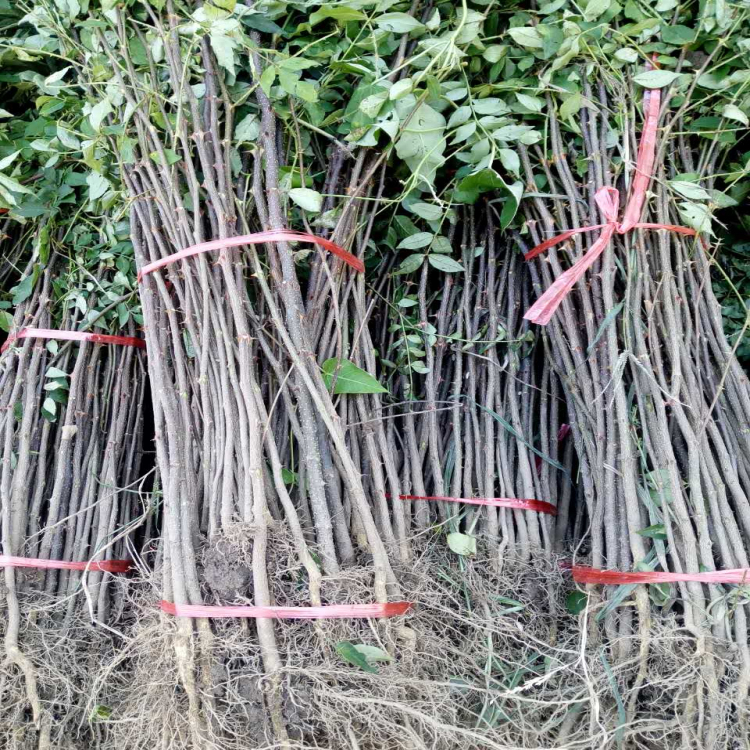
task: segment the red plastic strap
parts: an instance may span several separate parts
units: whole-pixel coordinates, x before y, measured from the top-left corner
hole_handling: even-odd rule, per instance
[[[750,584],[750,569],[746,568],[700,573],[676,573],[660,571],[634,572],[625,573],[616,571],[594,569],[586,566],[574,566],[572,568],[573,579],[578,583],[593,584],[643,584],[685,582],[744,584]]]
[[[115,573],[126,573],[132,568],[132,561],[126,560],[115,560],[74,562],[9,556],[0,554],[0,567],[20,567],[42,569],[60,569],[88,571],[99,571]]]
[[[345,250],[334,242],[311,234],[299,232],[295,230],[271,230],[261,232],[210,241],[191,246],[171,255],[146,265],[138,272],[138,281],[141,282],[144,276],[175,262],[201,253],[247,245],[286,241],[302,241],[317,244],[343,260],[352,267],[359,272],[364,272],[364,264],[360,259]]]
[[[698,234],[693,229],[674,225],[639,222],[645,201],[647,189],[653,173],[656,149],[658,119],[661,101],[661,92],[657,89],[645,92],[644,109],[646,116],[636,164],[636,172],[622,222],[618,222],[620,191],[611,187],[602,187],[595,195],[595,199],[607,223],[568,230],[539,244],[525,255],[525,259],[529,260],[577,234],[601,230],[601,235],[591,247],[572,267],[562,274],[525,314],[524,318],[540,325],[548,323],[567,294],[608,246],[614,233],[623,235],[635,228],[650,229],[662,229],[690,236]]]
[[[93,343],[108,344],[146,348],[145,340],[135,337],[108,335],[90,332],[70,331],[47,329],[25,328],[18,333],[9,336],[0,349],[1,354],[17,340],[28,338],[80,341],[88,341]]]
[[[510,508],[518,510],[525,510],[557,515],[557,510],[555,506],[550,503],[533,499],[501,498],[463,498],[443,496],[427,496],[399,495],[399,499],[404,500],[413,500],[442,501],[474,505],[480,505]]]
[[[294,619],[350,619],[391,617],[406,614],[414,605],[409,602],[399,602],[380,604],[376,603],[356,605],[335,605],[312,607],[237,606],[180,605],[162,600],[160,606],[161,610],[169,614],[179,617],[210,618]]]

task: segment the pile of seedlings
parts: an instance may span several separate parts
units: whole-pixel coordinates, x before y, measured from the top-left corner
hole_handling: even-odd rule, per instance
[[[579,568],[687,573],[749,568],[750,390],[744,373],[726,339],[713,285],[732,282],[718,263],[724,220],[750,191],[741,140],[749,124],[747,8],[660,0],[654,9],[606,0],[506,9],[483,3],[300,2],[213,0],[195,8],[170,0],[33,0],[20,9],[0,0],[8,125],[0,125],[1,323],[11,337],[0,361],[2,556],[92,564],[87,571],[4,564],[0,699],[9,747],[472,748],[739,747],[749,733],[748,586],[724,583],[576,585]],[[24,328],[138,337],[139,346],[21,337]],[[342,607],[353,607],[344,619],[276,617],[266,608]],[[536,302],[575,263],[588,268],[554,306]],[[410,604],[394,617],[357,618],[357,606]],[[131,572],[112,574],[96,562],[130,560]]]

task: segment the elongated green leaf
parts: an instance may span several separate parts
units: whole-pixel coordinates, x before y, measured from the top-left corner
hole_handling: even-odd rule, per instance
[[[639,530],[636,533],[641,536],[648,538],[657,539],[663,541],[667,540],[667,533],[664,524],[658,523]]]
[[[361,669],[362,671],[374,674],[378,674],[378,669],[369,663],[365,655],[358,650],[355,645],[348,641],[342,641],[336,644],[336,651],[345,661]]]
[[[536,27],[517,27],[508,30],[508,33],[515,42],[521,46],[534,49],[543,47],[543,38],[539,31]]]
[[[608,312],[598,330],[593,341],[587,351],[587,357],[589,357],[607,328],[616,318],[618,316],[624,305],[624,301],[618,304]]]
[[[638,84],[649,89],[657,89],[666,87],[673,83],[676,79],[680,77],[680,74],[673,71],[661,70],[652,70],[634,76],[633,80]]]
[[[459,262],[448,256],[443,254],[438,254],[436,255],[430,255],[428,259],[431,266],[438,270],[449,273],[461,272],[465,269]]]
[[[11,329],[14,321],[14,319],[12,315],[6,311],[0,309],[0,329],[8,333]]]
[[[378,27],[394,33],[408,33],[415,30],[424,28],[424,25],[414,17],[402,12],[391,12],[375,18],[375,22]]]
[[[335,379],[334,394],[351,394],[384,393],[389,392],[374,377],[347,360],[340,360],[334,358],[324,361],[322,368],[325,386],[330,389]]]
[[[392,657],[384,650],[378,647],[364,644],[353,644],[355,649],[364,656],[368,663],[379,662],[388,662],[392,661]]]
[[[323,196],[318,192],[314,190],[306,188],[294,188],[289,191],[289,196],[293,202],[305,210],[310,212],[317,213],[321,210],[323,202]]]
[[[22,279],[19,283],[13,290],[13,297],[12,302],[14,306],[18,305],[27,300],[31,295],[34,287],[35,279],[35,274],[30,274]]]
[[[515,430],[511,424],[496,412],[465,396],[458,397],[465,399],[484,411],[494,418],[500,424],[511,434],[534,453],[549,464],[567,475],[567,470],[561,464],[537,449]]]

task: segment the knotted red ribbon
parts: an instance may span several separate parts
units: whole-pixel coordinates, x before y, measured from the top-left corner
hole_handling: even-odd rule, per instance
[[[108,335],[91,332],[71,331],[48,329],[24,328],[19,332],[10,336],[0,348],[0,353],[4,353],[17,339],[32,338],[77,341],[88,341],[93,343],[108,344],[146,348],[145,340],[135,337]]]
[[[288,619],[349,619],[390,617],[402,615],[409,611],[413,605],[409,602],[376,603],[353,605],[332,605],[312,607],[241,606],[223,606],[181,605],[162,600],[160,606],[162,611],[177,617],[214,618]]]
[[[567,230],[535,247],[524,256],[529,260],[577,234],[601,230],[601,235],[586,253],[569,269],[561,275],[524,315],[526,320],[545,326],[550,320],[566,295],[609,245],[613,234],[623,235],[636,228],[649,229],[663,229],[685,235],[696,236],[696,230],[687,227],[655,223],[643,223],[639,221],[646,198],[646,194],[653,172],[656,151],[657,129],[662,93],[658,90],[646,91],[644,99],[645,122],[636,163],[636,172],[622,222],[618,221],[620,194],[617,189],[610,187],[601,187],[595,195],[595,200],[607,223]]]
[[[342,259],[349,265],[359,272],[364,272],[364,265],[361,260],[332,241],[314,235],[293,230],[271,230],[210,241],[191,246],[171,255],[148,264],[141,268],[138,274],[138,282],[142,281],[143,277],[177,261],[205,252],[219,250],[247,245],[252,245],[284,241],[298,241],[309,242],[320,246]]]

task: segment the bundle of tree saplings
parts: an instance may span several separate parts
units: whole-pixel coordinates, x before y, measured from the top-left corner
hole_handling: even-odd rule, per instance
[[[49,742],[60,742],[78,722],[87,720],[90,684],[119,639],[115,624],[122,619],[126,584],[112,572],[47,568],[47,561],[73,562],[127,560],[134,557],[130,534],[147,511],[139,480],[142,458],[141,440],[145,367],[140,348],[26,338],[11,341],[2,356],[2,530],[3,556],[22,558],[17,565],[3,564],[4,729],[20,743],[40,729]],[[84,329],[81,305],[71,293],[68,264],[55,253],[43,268],[30,264],[15,293],[26,298],[17,306],[10,337],[26,329]],[[81,298],[96,311],[98,301],[96,291]],[[116,573],[125,572],[126,566],[116,565]]]
[[[603,225],[587,233],[568,234],[540,260],[532,260],[538,297],[574,262],[606,245],[601,256],[555,309],[534,307],[527,317],[548,326],[539,329],[552,365],[563,383],[577,451],[589,524],[577,550],[596,568],[694,573],[748,567],[750,516],[747,489],[750,453],[746,426],[750,407],[748,382],[723,336],[720,309],[711,291],[712,211],[735,204],[736,177],[725,180],[738,119],[746,124],[747,118],[736,105],[746,78],[740,36],[748,14],[691,3],[659,14],[603,3],[574,18],[566,12],[517,14],[511,21],[509,55],[528,58],[527,81],[537,89],[538,113],[523,118],[545,128],[545,139],[520,151],[530,199],[525,202],[525,226],[519,245],[525,252],[565,230]],[[662,619],[694,635],[694,659],[701,662],[700,681],[673,678],[676,724],[664,724],[664,742],[704,747],[725,747],[748,732],[747,701],[750,680],[746,596],[743,586],[687,584],[591,588],[589,605],[603,629],[611,660],[632,665],[617,680],[625,723],[656,717],[644,705],[653,675],[664,671],[662,650],[651,648],[652,633]],[[649,117],[658,120],[654,165],[648,164]]]
[[[108,208],[126,203],[139,278],[163,512],[150,584],[127,597],[128,640],[94,676],[99,747],[506,747],[722,746],[742,731],[744,593],[740,588],[696,586],[578,591],[553,555],[558,551],[625,572],[637,565],[682,570],[710,569],[743,565],[744,382],[723,342],[708,275],[710,255],[691,238],[648,230],[617,237],[605,255],[602,275],[589,273],[545,330],[526,322],[522,315],[565,266],[564,248],[551,249],[549,263],[525,263],[519,253],[558,231],[596,222],[595,191],[632,183],[641,119],[639,75],[667,73],[674,97],[665,100],[649,222],[688,224],[705,235],[712,204],[730,201],[711,180],[729,156],[728,122],[743,123],[741,10],[660,2],[654,11],[595,0],[582,9],[564,0],[516,16],[484,4],[358,2],[333,5],[223,0],[192,7],[166,0],[79,3],[35,1],[6,47],[35,50],[70,67],[19,74],[41,90],[51,122],[24,132],[44,136],[32,151],[74,149],[87,171],[68,185]],[[407,618],[300,621],[183,616],[187,607],[355,605],[414,601]],[[551,504],[557,515],[537,510],[411,498],[507,498]]]
[[[158,579],[163,599],[178,606],[200,604],[310,605],[382,602],[406,596],[393,564],[409,557],[407,507],[399,498],[419,469],[390,466],[389,487],[377,479],[372,493],[362,474],[376,475],[387,445],[374,443],[367,425],[354,424],[348,437],[341,419],[362,423],[380,417],[357,390],[338,398],[335,383],[347,381],[351,356],[361,362],[356,372],[378,374],[367,343],[369,337],[366,287],[342,261],[325,255],[307,263],[299,248],[282,241],[190,257],[162,264],[171,254],[207,240],[221,240],[252,231],[297,227],[319,231],[360,256],[369,246],[370,196],[381,198],[384,155],[376,140],[355,144],[355,131],[346,143],[305,118],[323,122],[314,108],[300,115],[319,86],[300,79],[306,64],[286,46],[272,52],[254,31],[259,15],[238,5],[231,12],[207,6],[181,20],[175,8],[135,4],[131,15],[112,10],[96,16],[78,42],[50,24],[66,57],[77,60],[87,97],[88,123],[97,147],[119,158],[119,172],[131,196],[131,234],[141,275],[140,291],[149,353],[148,362],[164,508]],[[158,680],[124,696],[116,711],[129,716],[136,706],[151,705],[135,743],[146,746],[168,731],[196,746],[234,742],[239,682],[257,683],[251,703],[268,712],[264,741],[285,743],[296,728],[292,709],[306,688],[293,659],[311,638],[318,648],[310,653],[310,669],[334,649],[365,638],[369,626],[352,622],[298,626],[257,619],[248,626],[162,615],[157,628],[151,600],[133,656],[150,675],[158,657],[165,680],[177,680],[184,692],[166,691]],[[459,64],[466,13],[444,22],[457,54],[428,63],[419,90],[397,99],[389,116],[406,135],[403,152],[423,126],[422,118],[446,119],[423,102],[430,70],[443,77]],[[427,147],[414,152],[402,162],[420,179],[412,189],[424,191],[442,160]],[[383,28],[394,70],[414,45]],[[397,622],[381,624],[383,634],[411,647],[416,635]],[[373,118],[359,111],[365,90],[358,92],[351,119]],[[484,624],[493,614],[472,605],[468,612]],[[346,57],[347,40],[320,54]],[[328,206],[308,183],[327,185]],[[471,643],[481,628],[467,625],[464,636]],[[427,677],[433,668],[421,659],[415,667]],[[113,71],[105,86],[96,76],[105,68]],[[442,537],[439,553],[455,558]],[[309,274],[304,296],[297,277]],[[165,631],[174,649],[164,651]],[[435,620],[426,637],[443,626]],[[479,21],[471,15],[474,37]]]
[[[0,127],[0,206],[3,216],[0,322],[6,341],[0,356],[1,443],[0,498],[2,535],[0,600],[1,622],[0,732],[4,747],[63,747],[75,737],[93,737],[89,724],[107,716],[106,697],[98,708],[92,686],[123,641],[127,587],[122,560],[132,560],[141,542],[148,505],[148,483],[141,482],[145,383],[143,349],[99,343],[27,337],[30,329],[135,336],[139,319],[132,248],[113,185],[83,163],[102,165],[77,135],[83,101],[66,93],[62,78],[71,70],[55,58],[24,56],[23,48],[45,47],[32,25],[18,25],[23,13],[3,7],[4,33],[13,36],[12,53],[3,45],[3,118]],[[89,570],[64,565],[90,562]]]

